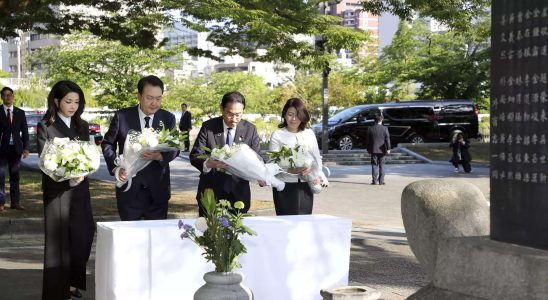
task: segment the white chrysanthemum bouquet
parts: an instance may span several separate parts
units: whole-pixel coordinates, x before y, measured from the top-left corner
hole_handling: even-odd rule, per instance
[[[210,158],[221,161],[228,165],[228,169],[224,170],[227,173],[249,181],[264,181],[267,185],[271,185],[279,191],[283,190],[285,186],[284,182],[275,177],[281,170],[277,164],[265,164],[262,158],[252,149],[246,144],[242,143],[238,144],[235,143],[231,146],[226,145],[220,148],[210,149],[206,147],[202,147],[209,155],[206,154],[200,157],[205,159]]]
[[[47,141],[40,156],[39,166],[42,171],[56,182],[59,182],[79,177],[87,176],[98,170],[100,163],[100,152],[98,148],[93,142],[72,140],[68,138],[55,138],[52,140]]]
[[[131,178],[135,176],[138,172],[145,168],[151,161],[142,159],[141,155],[148,151],[161,151],[159,152],[174,151],[184,149],[184,141],[188,133],[186,132],[181,132],[176,129],[167,129],[161,124],[163,130],[156,130],[152,128],[146,128],[141,131],[129,130],[125,141],[123,154],[120,155],[115,162],[118,167],[126,170],[128,180],[128,184],[125,190],[126,192],[131,186]],[[117,181],[116,185],[121,188],[126,182]]]
[[[267,153],[271,160],[272,160],[276,163],[285,171],[292,174],[297,174],[310,167],[314,161],[312,156],[310,155],[305,146],[297,144],[292,148],[285,145],[278,151],[268,151]]]
[[[315,160],[309,149],[303,145],[296,144],[294,147],[288,147],[287,145],[283,145],[278,151],[267,151],[267,154],[271,160],[279,165],[286,173],[282,172],[279,175],[280,178],[295,177],[308,168],[312,168],[311,172],[301,178],[307,181],[313,193],[320,193],[323,187],[328,187],[328,181],[324,173],[323,174],[321,163]],[[319,177],[321,182],[317,183],[313,181]]]

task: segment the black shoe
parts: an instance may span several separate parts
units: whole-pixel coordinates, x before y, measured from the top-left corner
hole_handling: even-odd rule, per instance
[[[377,183],[373,181],[372,183],[371,181],[371,185],[376,185]]]
[[[71,296],[74,297],[78,298],[82,298],[83,296],[81,292],[78,288],[75,289],[70,291]]]
[[[385,185],[385,182],[380,182],[379,185]]]

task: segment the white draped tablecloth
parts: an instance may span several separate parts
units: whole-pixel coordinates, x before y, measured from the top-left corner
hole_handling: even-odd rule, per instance
[[[325,215],[300,215],[302,216],[249,217],[244,220],[245,224],[257,232],[257,236],[241,236],[248,252],[240,257],[242,268],[236,271],[244,274],[244,284],[253,291],[255,299],[262,300],[296,300],[321,299],[320,289],[348,285],[351,233],[352,220]],[[178,219],[170,220],[118,222],[97,222],[97,241],[95,270],[96,300],[143,300],[192,299],[195,291],[204,284],[203,274],[214,269],[213,264],[205,261],[201,254],[201,249],[189,240],[180,240],[182,231],[178,229]],[[193,225],[194,219],[182,220]]]

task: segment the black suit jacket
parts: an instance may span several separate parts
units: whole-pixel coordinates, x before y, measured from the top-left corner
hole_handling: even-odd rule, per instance
[[[126,185],[116,189],[117,197],[130,200],[135,198],[140,186],[144,185],[150,188],[152,196],[156,201],[168,201],[170,197],[170,174],[169,163],[178,156],[178,151],[170,151],[168,152],[162,152],[163,161],[154,161],[138,173],[132,180],[132,186],[130,190],[126,192],[121,192],[126,189]],[[138,110],[138,106],[122,109],[116,112],[112,120],[108,130],[101,145],[104,157],[110,174],[114,175],[115,164],[114,162],[118,155],[123,153],[124,146],[127,134],[132,129],[140,132],[141,128]],[[175,116],[167,111],[161,109],[155,113],[151,127],[155,129],[161,129],[160,122],[162,122],[166,128],[171,129],[176,126]]]
[[[188,131],[192,128],[191,121],[191,113],[187,110],[181,117],[180,121],[179,126],[180,131]]]
[[[376,123],[376,124],[370,127],[369,126],[366,143],[366,148],[369,154],[385,154],[391,149],[390,138],[388,128],[380,124]]]
[[[250,191],[249,182],[234,176],[214,170],[214,169],[207,173],[203,173],[203,164],[205,160],[197,157],[205,153],[202,146],[212,149],[218,147],[222,147],[226,144],[224,134],[223,122],[222,117],[216,117],[203,123],[190,154],[190,158],[191,164],[201,172],[198,190],[197,199],[200,199],[203,192],[206,188],[212,188],[218,198],[228,194],[233,195],[235,201],[244,201],[248,206],[250,199]],[[255,126],[249,122],[242,120],[237,125],[234,135],[234,143],[244,143],[250,146],[255,152],[259,153],[260,149],[259,137]]]
[[[80,130],[77,130],[74,120],[72,120],[70,129],[62,120],[57,118],[52,124],[48,125],[44,119],[38,123],[37,133],[38,153],[40,156],[47,140],[51,140],[56,137],[61,138],[69,137],[71,139],[75,139],[83,141],[89,141],[89,126],[87,122],[83,121],[80,125]],[[59,182],[55,181],[45,174],[43,174],[42,183],[42,189],[64,190],[67,191],[71,189],[68,180]],[[89,186],[87,176],[83,182],[77,186],[85,188],[85,187]]]
[[[22,154],[24,150],[29,150],[29,137],[27,123],[25,113],[24,111],[14,106],[13,105],[12,120],[12,127],[9,126],[7,116],[4,109],[4,105],[0,105],[0,154],[6,154],[9,150],[9,145],[10,135],[13,136],[14,143],[16,154]]]

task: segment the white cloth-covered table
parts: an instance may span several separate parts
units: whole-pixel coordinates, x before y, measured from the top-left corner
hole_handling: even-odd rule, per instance
[[[351,220],[324,215],[310,215],[306,216],[256,217],[245,218],[244,222],[258,233],[257,237],[244,235],[242,239],[247,248],[248,252],[240,257],[242,268],[238,271],[244,274],[244,284],[253,291],[255,299],[263,300],[272,299],[296,300],[321,299],[320,289],[348,284],[351,232]],[[208,264],[201,255],[201,249],[189,240],[181,240],[177,224],[179,220],[170,220],[123,222],[98,222],[97,227],[97,238],[95,278],[97,300],[139,300],[192,299],[195,291],[204,284],[203,274],[214,269],[212,262]],[[185,223],[193,224],[195,220],[184,220]]]

